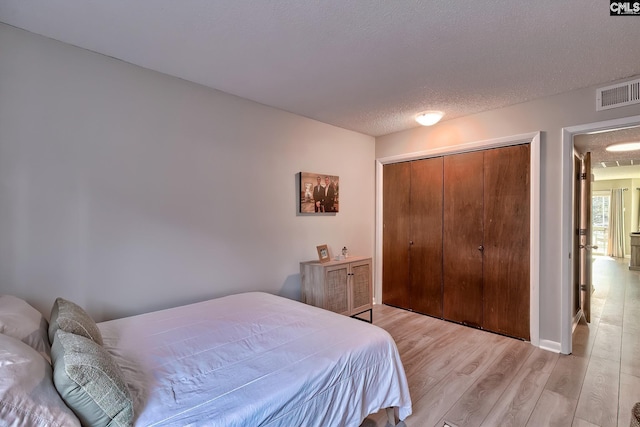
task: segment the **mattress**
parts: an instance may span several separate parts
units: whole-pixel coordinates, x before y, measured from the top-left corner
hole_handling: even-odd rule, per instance
[[[105,346],[119,363],[134,398],[137,426],[307,426],[359,426],[366,416],[388,407],[398,407],[400,420],[406,418],[412,411],[406,376],[394,341],[386,331],[374,325],[267,293],[253,292],[229,296],[175,308],[99,323]]]

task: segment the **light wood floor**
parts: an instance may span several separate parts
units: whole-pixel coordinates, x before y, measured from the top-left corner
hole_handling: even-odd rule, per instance
[[[629,427],[632,405],[640,399],[640,273],[628,270],[628,262],[601,257],[594,260],[593,279],[595,290],[592,297],[592,322],[577,325],[573,338],[573,354],[561,355],[536,348],[529,343],[466,327],[388,306],[378,305],[374,308],[374,323],[390,332],[397,343],[408,379],[414,412],[405,422],[407,427],[443,426],[445,421],[452,426],[504,426]],[[385,427],[386,421],[384,410],[365,419],[363,426]]]

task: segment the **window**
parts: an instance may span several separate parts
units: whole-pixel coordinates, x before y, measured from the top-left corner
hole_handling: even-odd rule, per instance
[[[610,191],[592,191],[592,245],[597,246],[598,250],[594,248],[592,253],[606,255],[607,253],[609,218]]]

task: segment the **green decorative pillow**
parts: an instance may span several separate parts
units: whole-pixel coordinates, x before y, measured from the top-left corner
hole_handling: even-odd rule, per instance
[[[77,416],[83,425],[95,427],[107,426],[112,427],[132,426],[133,420],[133,402],[129,391],[124,380],[122,372],[111,356],[104,348],[93,341],[82,336],[57,330],[52,347],[53,375],[54,384],[61,397]]]
[[[53,344],[55,334],[58,329],[88,338],[103,346],[103,340],[100,331],[95,322],[86,312],[83,308],[76,304],[63,298],[59,297],[54,302],[51,313],[48,330],[49,342]]]

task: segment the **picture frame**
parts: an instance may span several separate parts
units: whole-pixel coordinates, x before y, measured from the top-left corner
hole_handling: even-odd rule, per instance
[[[329,262],[330,260],[329,252],[328,247],[325,243],[324,245],[321,245],[317,246],[317,251],[319,259],[319,262],[322,263]]]
[[[299,183],[298,206],[298,213],[308,215],[334,215],[339,212],[340,202],[340,180],[338,175],[323,174],[303,171],[298,174]]]

